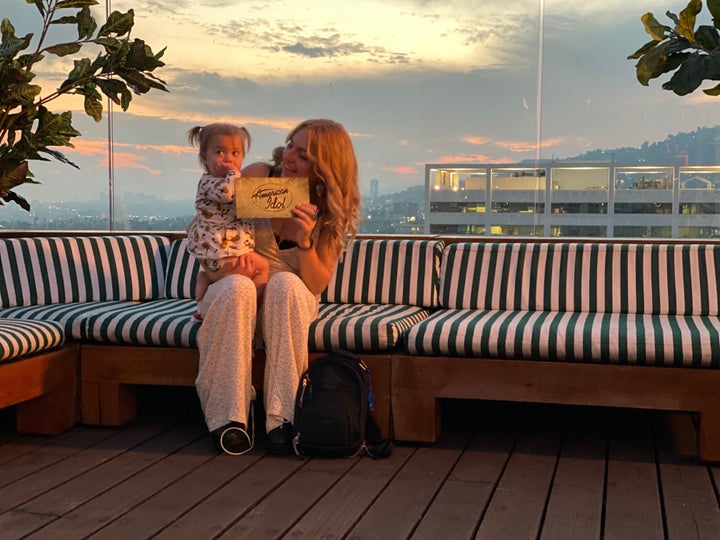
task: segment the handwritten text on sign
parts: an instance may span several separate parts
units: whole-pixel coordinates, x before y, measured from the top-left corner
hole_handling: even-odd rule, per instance
[[[297,204],[309,201],[308,190],[308,179],[300,177],[267,178],[245,177],[240,177],[235,180],[236,203],[236,213],[238,218],[254,218],[261,217],[270,218],[291,216],[290,210]]]

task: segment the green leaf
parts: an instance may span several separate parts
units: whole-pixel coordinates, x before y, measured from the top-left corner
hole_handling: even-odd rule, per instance
[[[76,24],[77,22],[77,17],[73,16],[63,16],[65,17],[60,17],[51,21],[50,24],[56,25],[65,24]]]
[[[61,57],[76,53],[81,49],[82,45],[77,42],[71,42],[51,46],[44,49],[47,52],[55,55]]]
[[[707,0],[706,4],[711,15],[714,21],[714,25],[716,28],[720,28],[720,0]]]
[[[118,36],[122,36],[129,33],[134,25],[134,11],[131,9],[125,14],[116,11],[111,13],[106,22],[100,29],[98,32],[98,36],[108,36],[111,34],[115,34]]]
[[[710,51],[720,46],[720,34],[715,27],[706,25],[700,25],[695,33],[697,39],[706,50]]]
[[[44,17],[45,13],[45,9],[44,2],[43,0],[26,0],[27,5],[28,4],[34,4],[42,16]]]
[[[57,2],[57,9],[66,8],[75,8],[79,7],[88,6],[98,5],[98,0],[61,0]]]
[[[28,165],[27,161],[24,161],[10,168],[5,168],[8,166],[3,162],[0,168],[0,192],[8,192],[13,188],[26,182],[28,170]]]
[[[714,87],[709,89],[707,89],[703,90],[704,93],[711,96],[719,96],[720,94],[720,84],[719,84]]]
[[[645,30],[655,41],[662,41],[672,29],[670,27],[660,24],[652,13],[648,12],[641,17]]]
[[[658,44],[661,42],[658,40],[653,40],[648,42],[635,52],[631,55],[626,58],[629,59],[637,59],[639,58],[648,52]]]
[[[12,191],[8,191],[0,195],[0,198],[7,202],[14,202],[19,205],[26,211],[30,211],[30,205],[25,198],[18,195]]]
[[[96,82],[101,91],[116,104],[121,106],[123,110],[127,110],[127,107],[132,98],[131,94],[127,88],[126,84],[119,80],[102,78],[98,78]]]
[[[91,13],[89,7],[85,6],[78,12],[77,20],[78,28],[78,39],[88,39],[92,37],[97,27],[97,23]]]
[[[85,111],[87,115],[92,117],[96,122],[100,122],[102,118],[103,107],[101,101],[91,96],[87,95],[85,96],[84,105]]]
[[[720,55],[716,54],[703,55],[695,53],[690,56],[678,69],[669,81],[662,86],[665,89],[671,90],[678,95],[683,96],[695,91],[702,83],[704,79],[715,80],[720,80]]]
[[[676,29],[677,33],[690,41],[695,41],[694,29],[696,20],[696,15],[702,10],[702,4],[701,0],[690,0],[685,8],[680,12],[679,23]]]
[[[60,87],[60,92],[64,89],[68,89],[78,84],[82,80],[92,76],[94,72],[92,70],[90,60],[84,57],[83,59],[74,61],[74,67],[68,75],[68,78],[64,81]]]
[[[667,57],[665,53],[668,43],[666,42],[660,44],[641,57],[636,65],[636,76],[638,81],[644,86],[648,86],[649,80],[657,77],[663,73],[665,65],[667,61]]]
[[[9,88],[6,95],[8,100],[19,105],[29,105],[33,103],[35,99],[42,91],[42,86],[31,84],[19,84]]]

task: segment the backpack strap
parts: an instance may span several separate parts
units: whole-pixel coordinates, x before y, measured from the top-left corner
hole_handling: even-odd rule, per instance
[[[392,440],[388,438],[382,438],[381,429],[373,416],[368,412],[366,423],[366,446],[365,450],[367,455],[373,459],[389,458],[394,449],[394,444]]]

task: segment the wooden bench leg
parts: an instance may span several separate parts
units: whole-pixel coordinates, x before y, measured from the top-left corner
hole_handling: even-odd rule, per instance
[[[82,385],[82,423],[92,425],[119,426],[133,420],[137,415],[137,396],[136,391],[132,386],[109,382],[94,383],[85,381]]]
[[[427,442],[431,443],[437,440],[441,432],[441,419],[440,400],[434,397],[404,396],[391,396],[391,407],[393,423],[394,438],[399,441]]]
[[[699,413],[699,431],[698,435],[699,439],[699,449],[700,459],[707,462],[720,462],[720,411],[716,409],[707,409]]]

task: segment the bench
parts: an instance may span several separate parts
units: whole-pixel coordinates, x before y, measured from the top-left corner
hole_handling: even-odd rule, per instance
[[[0,366],[2,389],[25,388],[27,377],[18,371],[31,369],[39,379],[47,378],[49,373],[62,372],[64,378],[72,377],[72,384],[55,376],[50,387],[3,398],[0,407],[21,403],[24,412],[18,415],[18,429],[41,432],[29,424],[29,419],[49,417],[56,396],[41,402],[35,398],[62,387],[71,406],[54,432],[71,427],[78,419],[78,402],[81,422],[94,425],[121,425],[133,419],[137,413],[137,385],[165,385],[194,386],[198,365],[197,334],[201,324],[193,318],[195,276],[200,266],[187,251],[185,239],[177,235],[119,235],[0,238],[0,271],[6,284],[0,296],[0,344],[4,362]],[[430,308],[436,307],[441,242],[388,240],[356,240],[341,262],[329,289],[322,294],[319,318],[314,322],[309,335],[310,361],[332,349],[341,348],[357,352],[372,371],[377,419],[387,434],[390,429],[390,359],[410,325],[430,315]],[[264,354],[256,350],[252,384],[262,389]],[[47,338],[27,337],[20,348],[13,328],[22,328],[26,334],[31,327]],[[405,280],[405,276],[426,267],[430,279]],[[57,357],[73,360],[72,367],[60,363]]]
[[[627,242],[560,243],[539,241],[527,242],[461,242],[449,244],[443,251],[438,310],[408,330],[404,353],[393,356],[391,393],[394,434],[398,440],[433,442],[441,431],[439,398],[457,398],[607,406],[695,412],[699,414],[699,450],[702,460],[720,461],[720,302],[720,244],[647,244]]]

